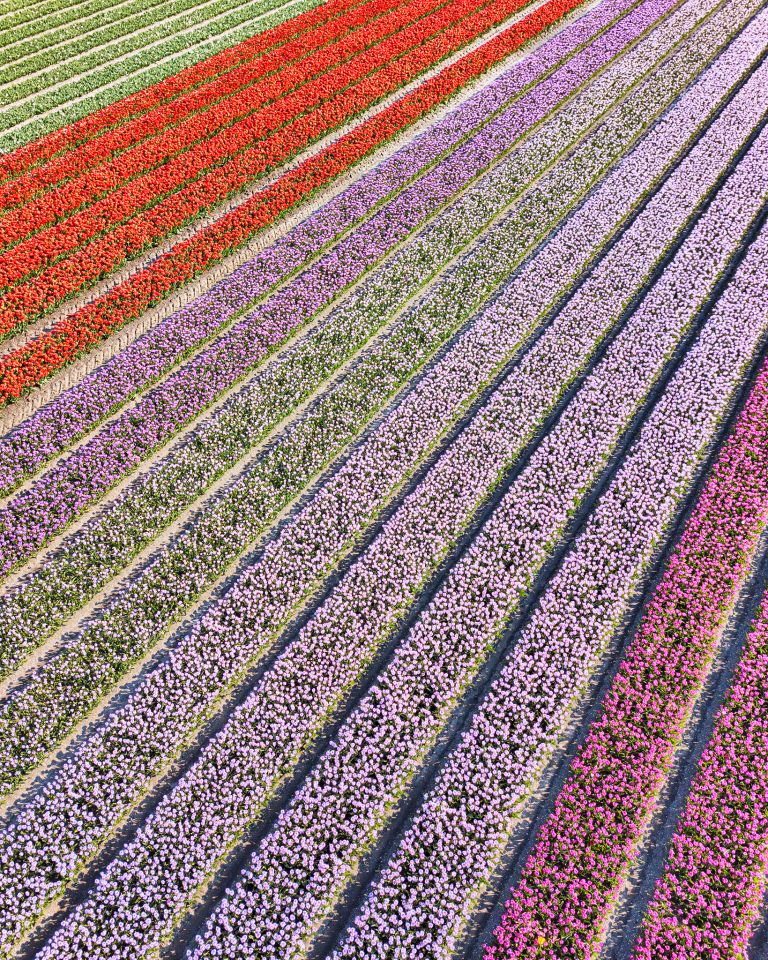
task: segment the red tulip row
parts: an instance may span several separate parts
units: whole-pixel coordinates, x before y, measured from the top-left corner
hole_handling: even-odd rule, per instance
[[[83,232],[107,231],[50,266],[43,265],[61,249],[62,237],[73,230],[72,220],[0,256],[0,286],[24,280],[0,297],[0,333],[6,333],[45,313],[71,294],[89,286],[147,248],[163,240],[180,227],[207,212],[263,174],[399,88],[525,5],[526,0],[494,0],[477,11],[477,0],[453,0],[423,22],[432,37],[424,43],[417,43],[423,24],[416,24],[340,69],[336,81],[344,87],[324,102],[320,88],[328,85],[324,79],[269,107],[273,130],[266,138],[253,144],[255,134],[248,123],[227,138],[238,150],[235,156],[147,209],[149,204],[170,187],[169,180],[174,174],[183,176],[184,157],[158,171],[157,175],[130,185],[126,193],[106,200],[107,210],[99,206],[76,217]],[[321,100],[318,106],[304,113],[307,100]],[[432,0],[414,0],[412,7],[419,8]],[[37,275],[29,276],[30,266],[44,269]],[[146,208],[133,217],[126,208]],[[375,62],[377,72],[370,74],[371,60]]]
[[[34,167],[93,139],[118,126],[207,83],[264,52],[331,20],[348,9],[357,5],[360,0],[330,0],[323,4],[243,42],[225,50],[162,81],[105,107],[71,124],[61,128],[0,158],[0,182],[25,175]]]
[[[208,120],[209,127],[187,142],[210,135],[222,126],[250,112],[263,103],[262,86],[251,87],[256,81],[289,68],[299,73],[298,85],[317,72],[311,53],[345,38],[383,13],[403,4],[405,0],[355,0],[357,4],[333,19],[307,30],[299,37],[271,47],[268,51],[167,102],[27,172],[20,177],[0,184],[0,209],[29,202],[46,190],[62,185],[54,194],[43,198],[37,203],[50,204],[49,220],[57,218],[151,166],[167,159],[170,152],[177,152],[183,145],[159,146],[163,138],[157,136],[170,127],[180,129],[189,119]],[[19,231],[29,221],[28,231],[45,224],[33,203],[23,209],[6,214],[0,221],[0,234],[7,245],[26,234]],[[246,96],[245,106],[230,116],[207,113],[212,106],[236,93],[239,104]],[[151,146],[151,155],[142,153]],[[344,5],[350,7],[350,0],[343,0]],[[338,63],[344,58],[338,52]],[[120,153],[120,162],[113,160]]]
[[[291,93],[298,113],[309,102],[312,89],[327,97],[335,89],[336,78],[352,58],[387,39],[443,5],[444,0],[374,0],[325,26],[318,34],[326,34],[323,48],[292,62],[287,59],[290,51],[285,46],[254,64],[250,64],[222,78],[222,85],[244,70],[253,76],[254,83],[240,90],[242,77],[233,84],[236,92],[217,101],[205,101],[215,84],[197,90],[189,96],[197,101],[197,108],[186,119],[182,110],[174,126],[161,122],[159,135],[137,142],[136,124],[148,124],[156,117],[172,117],[180,100],[113,131],[103,142],[119,141],[121,153],[101,164],[90,149],[61,158],[81,165],[83,174],[0,218],[0,244],[11,245],[110,193],[101,203],[45,232],[49,255],[58,255],[77,243],[82,230],[76,222],[93,215],[101,208],[105,213],[95,221],[104,220],[111,225],[120,205],[119,197],[154,181],[160,181],[156,191],[168,192],[232,156],[241,142],[256,142],[270,132],[274,112],[264,108]],[[362,69],[364,58],[358,56],[352,63]],[[127,198],[122,206],[131,213],[135,212]],[[332,30],[340,30],[329,44],[327,34]],[[102,141],[95,141],[87,147],[96,147]],[[307,44],[316,36],[309,34]]]
[[[52,330],[0,360],[0,403],[13,399],[167,295],[241,245],[291,207],[347,170],[350,166],[434,108],[474,78],[486,71],[580,4],[584,0],[551,0],[447,68],[297,167],[221,219],[175,247],[146,268],[54,326]],[[443,43],[456,42],[467,36],[471,25],[466,21],[440,37]],[[513,0],[504,0],[509,8]]]
[[[36,279],[32,303],[22,294],[0,299],[3,308],[21,307],[23,314],[15,314],[17,323],[41,311],[197,215],[252,179],[389,92],[394,81],[399,86],[444,55],[438,36],[456,20],[463,20],[488,0],[452,0],[434,10],[440,0],[411,0],[348,38],[339,45],[319,52],[314,58],[325,73],[302,85],[301,78],[308,67],[304,63],[261,82],[254,100],[263,108],[194,148],[186,150],[208,126],[215,129],[219,115],[227,126],[236,114],[248,109],[249,91],[197,117],[188,126],[168,131],[155,148],[149,143],[145,149],[149,163],[157,163],[170,152],[186,151],[166,164],[120,187],[121,179],[130,175],[130,158],[119,161],[120,179],[109,181],[118,191],[0,255],[0,289],[8,288],[43,269],[42,278]],[[155,204],[149,217],[138,218],[122,244],[111,235],[104,245],[89,248],[74,269],[46,269],[47,265]],[[157,204],[157,200],[186,186],[186,191],[166,204]],[[436,42],[436,56],[418,48],[431,39]],[[51,219],[43,203],[42,220]],[[402,61],[407,51],[417,55]],[[0,331],[5,332],[5,317]]]

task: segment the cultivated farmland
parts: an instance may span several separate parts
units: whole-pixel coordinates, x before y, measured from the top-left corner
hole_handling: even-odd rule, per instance
[[[767,960],[768,939],[768,5],[754,0],[0,0],[0,960]]]

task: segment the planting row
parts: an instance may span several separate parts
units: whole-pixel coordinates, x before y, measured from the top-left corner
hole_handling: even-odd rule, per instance
[[[490,960],[538,957],[542,941],[560,957],[597,957],[606,925],[670,767],[674,753],[756,549],[768,512],[768,369],[764,368],[728,441],[721,452],[624,659],[555,804],[554,812],[542,827],[535,850],[525,866],[487,955]],[[747,196],[736,196],[731,188],[721,198],[735,209],[753,209],[760,192],[760,170],[741,189]],[[719,925],[725,915],[721,905],[707,904],[713,924]],[[661,948],[647,956],[668,956]]]
[[[290,734],[299,738],[317,734],[318,723],[369,662],[404,608],[461,531],[479,499],[488,494],[504,468],[543,419],[595,348],[595,340],[610,322],[610,312],[587,325],[583,305],[577,302],[532,348],[519,371],[513,371],[493,399],[426,476],[320,610],[258,685],[248,704],[263,703],[268,727],[253,722],[247,706],[233,717],[227,730],[240,730],[237,741],[221,740],[242,757],[240,736],[265,737],[264,743],[275,745],[274,725],[291,715]],[[301,564],[326,568],[350,531],[333,532],[361,496],[391,453],[386,444],[379,448],[382,462],[366,453],[349,461],[324,494],[315,498],[221,603],[214,607],[123,709],[112,715],[10,827],[7,838],[18,855],[7,854],[4,863],[18,863],[3,892],[7,915],[25,914],[18,900],[54,893],[63,876],[51,877],[53,862],[75,866],[97,842],[96,824],[74,813],[79,802],[87,802],[93,818],[95,802],[107,823],[118,814],[115,788],[126,791],[124,803],[151,774],[158,752],[172,750],[173,739],[233,675],[258,656],[301,599],[301,583],[294,582]],[[487,312],[475,337],[476,351],[488,336],[525,305],[541,274],[534,261],[515,292]],[[413,424],[414,404],[428,387],[428,379],[405,402],[395,436],[404,447],[403,425]],[[640,237],[669,221],[669,203],[660,202],[643,228],[635,228]],[[67,816],[69,852],[43,838],[60,836],[60,817]],[[565,249],[576,248],[586,223],[574,223]],[[564,248],[552,249],[550,264],[563,271]],[[431,390],[440,390],[447,368],[435,367]],[[288,692],[276,701],[264,700],[265,692],[279,690],[282,683]],[[307,703],[306,727],[299,727],[299,697]],[[613,261],[602,269],[603,284],[617,265]],[[211,636],[216,636],[217,664],[210,656]],[[647,252],[650,267],[658,253],[651,244]],[[594,200],[593,217],[607,204]],[[393,595],[384,597],[378,592],[385,583]],[[170,911],[178,909],[179,901],[167,903]],[[269,755],[285,762],[270,746]],[[628,295],[614,290],[614,300]],[[125,745],[135,746],[131,759]],[[363,515],[372,508],[362,502]],[[209,845],[200,854],[210,856]]]
[[[0,360],[0,403],[17,396],[103,338],[107,333],[140,314],[143,310],[244,243],[282,213],[322,185],[330,182],[373,149],[418,119],[457,90],[578,5],[577,0],[552,0],[464,57],[311,158],[224,217],[176,247],[109,292],[57,324],[50,331]]]
[[[278,25],[297,14],[311,9],[313,0],[299,0],[295,3],[269,0],[252,0],[230,9],[230,0],[217,0],[202,11],[208,15],[199,23],[176,28],[172,36],[152,38],[151,30],[147,45],[131,50],[131,40],[123,41],[124,51],[104,62],[91,64],[81,75],[66,65],[52,67],[38,78],[21,79],[5,88],[6,106],[0,115],[0,149],[12,150],[37,137],[84,117],[94,109],[114,102],[170,75],[189,64],[193,64],[257,33]],[[40,85],[43,77],[49,82],[44,86]]]
[[[225,50],[113,104],[90,114],[76,123],[56,131],[16,150],[0,159],[0,180],[4,182],[31,174],[40,166],[82,146],[92,139],[96,139],[156,108],[227,73],[241,64],[258,57],[263,53],[330,21],[358,4],[359,0],[330,0],[326,4],[299,14],[287,21]]]
[[[0,185],[2,202],[12,205],[27,202],[22,209],[9,212],[2,219],[5,242],[9,244],[52,221],[121,186],[122,182],[165,161],[186,146],[179,138],[183,129],[191,125],[194,129],[184,135],[188,146],[251,112],[265,102],[265,94],[273,91],[274,83],[254,85],[259,79],[296,71],[296,63],[301,60],[303,72],[297,83],[284,85],[284,90],[293,89],[316,74],[317,51],[326,49],[402,2],[367,0],[358,4],[336,4],[335,16],[302,31],[300,35],[268,46],[266,50],[218,77],[102,135],[40,167],[33,168],[23,176]],[[244,88],[254,100],[235,112],[231,104],[242,100]],[[55,189],[36,200],[35,196],[47,187]],[[227,111],[217,110],[211,117],[211,108],[224,105]],[[319,66],[328,70],[328,59]],[[89,171],[94,183],[88,181]]]
[[[286,326],[313,315],[336,289],[342,290],[366,260],[377,255],[389,232],[397,237],[401,222],[384,210],[362,234],[362,242],[346,242],[341,258],[335,250],[323,262],[281,292],[222,345],[209,351],[75,454],[18,497],[4,510],[8,545],[55,532],[64,523],[125,473],[126,465],[136,463],[238,375],[232,356],[247,370]],[[309,362],[330,368],[316,345],[337,336],[334,352],[339,358],[344,338],[351,338],[350,350],[374,333],[393,311],[415,296],[425,281],[450,260],[513,201],[528,178],[537,174],[567,145],[572,126],[561,114],[555,128],[545,127],[477,189],[449,209],[426,234],[401,252],[390,265],[366,283],[347,304],[338,318],[331,317],[309,341]],[[147,527],[111,510],[97,523],[101,532],[84,551],[79,543],[74,567],[69,558],[44,568],[40,577],[55,583],[58,609],[65,598],[71,609],[79,594],[100,582],[88,570],[118,561],[128,545],[120,539],[118,557],[107,543],[135,528],[139,538],[136,549],[206,488],[214,478],[234,464],[258,438],[266,425],[263,414],[253,421],[254,391],[249,390],[244,402],[225,409],[203,434],[198,432],[168,459],[168,469],[150,474],[130,494],[131,504],[139,504]],[[9,649],[23,637],[22,609],[32,612],[39,625],[51,603],[33,589],[26,600],[11,603]],[[404,194],[392,205],[400,217],[429,196],[421,182],[415,197]],[[455,156],[462,171],[471,170],[472,142]],[[523,252],[532,232],[525,226],[511,250]],[[285,378],[291,405],[301,398],[290,378]],[[605,107],[605,100],[595,94],[588,118]],[[492,135],[484,146],[504,146],[504,134],[501,145]],[[542,227],[551,220],[543,210],[539,215]],[[508,270],[515,262],[513,254],[503,260]],[[514,139],[515,127],[510,124],[505,131]],[[61,575],[67,567],[74,572],[74,578]],[[482,159],[483,137],[476,146]],[[29,647],[29,635],[18,650]],[[215,451],[212,461],[205,456],[206,451]],[[439,185],[438,170],[431,179]],[[163,509],[163,494],[170,504]]]
[[[398,841],[334,956],[359,959],[405,957],[415,951],[446,958],[465,934],[483,890],[496,869],[526,799],[536,789],[541,771],[565,733],[571,712],[600,663],[602,653],[631,608],[635,591],[688,492],[747,369],[762,345],[768,324],[766,310],[753,311],[746,300],[735,296],[739,310],[715,310],[633,444],[626,459],[543,592],[531,617],[514,638],[506,660]],[[521,546],[509,533],[503,508],[475,543],[463,569],[454,572],[454,597],[447,591],[434,617],[446,638],[461,628],[470,644],[480,632],[489,648],[503,629],[509,603],[517,593],[514,557]],[[217,909],[194,957],[220,956],[215,943],[225,944],[227,957],[250,955],[260,915],[257,879],[249,870]],[[652,292],[639,309],[656,316],[661,330],[677,306]],[[687,311],[708,292],[688,271],[678,285]],[[649,341],[637,348],[644,355]]]
[[[0,287],[11,287],[141,213],[220,167],[225,171],[232,160],[247,155],[291,121],[322,106],[340,92],[375,74],[385,63],[407,51],[422,37],[425,41],[451,21],[475,12],[476,0],[456,5],[455,0],[409,0],[388,11],[392,0],[376,0],[365,9],[371,20],[305,59],[262,79],[257,85],[231,97],[116,160],[103,171],[96,170],[92,179],[98,195],[107,191],[109,195],[49,228],[41,229],[47,221],[58,219],[46,200],[33,206],[30,227],[38,233],[0,255]],[[19,233],[11,222],[8,241],[24,238],[29,231],[22,225]],[[43,210],[39,218],[35,212],[36,206]]]
[[[0,605],[3,674],[18,663],[28,651],[110,579],[183,510],[191,506],[216,477],[236,464],[260,438],[333,370],[388,321],[390,316],[413,296],[441,263],[446,263],[501,210],[518,189],[517,179],[530,175],[530,153],[517,156],[514,166],[505,163],[481,192],[485,203],[461,203],[441,226],[398,257],[394,264],[368,282],[341,311],[334,313],[288,355],[254,379],[210,421],[142,478],[25,582],[23,588],[5,597]],[[511,269],[533,238],[555,223],[560,211],[548,212],[542,203],[535,232],[518,216],[502,230],[516,237],[504,260],[500,279]],[[676,123],[676,142],[683,142],[709,108],[716,87],[712,83],[684,124]],[[118,434],[104,446],[120,465],[125,465]],[[242,534],[228,528],[231,551],[238,552]],[[218,569],[212,549],[205,562],[210,572]],[[314,297],[323,283],[310,278],[309,289]],[[571,278],[589,251],[586,247],[580,259],[572,262]],[[84,476],[90,469],[86,460],[72,473]],[[741,45],[729,58],[746,56],[746,46]],[[62,475],[48,490],[62,492]],[[177,596],[181,608],[188,591],[179,589]],[[351,253],[343,259],[345,268],[355,263]],[[156,424],[159,417],[146,415],[148,425]],[[296,309],[295,295],[287,301],[289,309]],[[183,564],[174,577],[183,583]],[[217,540],[226,534],[219,521]],[[146,435],[136,450],[148,447]],[[326,293],[331,278],[325,276]],[[627,215],[624,206],[615,212]],[[614,228],[615,219],[605,226]],[[177,404],[168,405],[176,413]]]
[[[679,78],[662,69],[566,161],[555,168],[471,254],[405,320],[421,329],[437,324],[446,334],[462,323],[512,270],[534,243],[544,235],[642,129],[651,112],[672,96]],[[104,684],[114,679],[114,670],[123,671],[127,663],[144,652],[142,646],[157,634],[136,629],[136,609],[130,604],[118,603],[114,625],[108,620],[85,632],[81,650],[68,643],[59,657],[39,667],[3,705],[1,724],[8,733],[1,761],[4,785],[10,785],[62,734],[62,725],[71,724],[78,710],[90,707],[104,693]],[[362,311],[380,319],[410,296],[435,268],[432,243],[414,247],[418,260],[406,251],[389,270],[379,276],[340,311],[354,327]],[[191,576],[193,586],[203,570],[207,577],[220,574],[208,533],[196,546],[192,571],[187,565],[178,571],[178,596],[168,591],[168,565],[172,570],[180,560],[151,572],[137,588],[137,593],[149,587],[142,606],[150,614],[173,612],[177,616],[191,598],[184,579]],[[450,243],[462,245],[462,232],[455,226]],[[701,64],[702,48],[690,52],[691,63]],[[461,219],[463,230],[472,235],[473,219]],[[493,201],[493,194],[482,194],[479,209]],[[183,539],[173,554],[184,556],[186,543]],[[218,521],[211,526],[218,535],[223,532]],[[660,173],[658,166],[648,170],[651,177]],[[386,351],[378,359],[386,370]],[[235,524],[236,511],[231,513],[228,527]],[[66,710],[56,706],[66,701]],[[641,181],[640,192],[648,185]],[[712,42],[702,37],[702,44]]]
[[[8,62],[33,54],[49,43],[61,44],[80,35],[90,34],[98,28],[128,18],[141,9],[139,0],[91,0],[78,4],[70,4],[64,9],[52,9],[41,6],[37,15],[30,18],[28,10],[26,16],[21,12],[0,14],[0,45]],[[146,9],[166,0],[151,0],[144,5]]]
[[[3,64],[0,68],[0,83],[6,90],[7,103],[11,104],[54,83],[88,71],[114,57],[118,57],[175,34],[180,28],[196,24],[231,9],[232,1],[222,6],[211,0],[165,0],[161,3],[148,4],[142,9],[119,11],[117,22],[109,23],[98,14],[89,24],[87,20],[62,32],[71,34],[60,39],[58,30],[46,34],[39,29],[30,39],[13,49],[4,48]]]
[[[768,861],[766,775],[768,771],[768,727],[765,699],[768,660],[766,656],[766,604],[764,600],[744,649],[731,687],[716,719],[714,732],[705,750],[675,834],[664,873],[648,911],[636,957],[640,960],[653,957],[709,958],[746,955],[750,934],[762,907]],[[761,293],[765,288],[764,261],[755,265]],[[758,510],[764,508],[765,492],[760,490]],[[758,429],[765,424],[765,410]]]
[[[25,478],[97,425],[100,419],[113,412],[261,298],[324,253],[331,246],[447,156],[482,128],[552,69],[573,56],[577,58],[566,70],[573,71],[598,48],[579,49],[625,11],[628,0],[609,0],[588,13],[395,154],[318,211],[197,300],[164,321],[46,407],[31,416],[18,429],[0,439],[0,492],[7,494]],[[536,94],[543,97],[545,89],[542,85]]]
[[[500,600],[495,581],[475,573],[471,558],[482,548],[486,565],[491,547],[484,531],[418,622],[370,693],[345,724],[333,745],[285,810],[248,865],[243,883],[226,899],[225,920],[193,955],[210,957],[247,955],[256,943],[265,957],[303,957],[314,933],[330,915],[368,848],[374,841],[489,652],[489,638],[503,606],[508,617],[563,534],[568,518],[587,495],[627,424],[652,385],[682,330],[670,330],[663,313],[654,313],[654,324],[630,322],[503,500],[506,577],[517,585]],[[195,799],[188,794],[175,811],[176,823],[182,807],[196,814],[203,789],[198,779]],[[113,869],[102,874],[98,897],[116,904],[115,890],[107,880]],[[152,852],[158,860],[169,853],[158,839],[166,829],[156,832]],[[146,875],[158,875],[151,854],[141,860]],[[401,956],[416,947],[412,941],[400,945]],[[513,558],[509,544],[525,544]],[[239,796],[238,783],[227,777],[233,792]],[[60,950],[62,941],[54,937],[50,946]],[[224,805],[218,796],[214,807],[220,812]],[[653,352],[643,350],[648,341],[654,344]],[[155,902],[154,889],[144,903]],[[115,886],[127,893],[123,879]],[[120,900],[128,920],[127,900]],[[368,623],[367,610],[360,621]]]
[[[214,208],[234,193],[409,82],[481,34],[511,16],[525,1],[519,0],[448,0],[447,4],[413,24],[393,35],[333,70],[334,78],[320,77],[238,125],[196,149],[214,168],[186,184],[188,166],[194,170],[194,157],[186,153],[157,170],[128,184],[120,194],[112,196],[0,256],[0,284],[19,284],[0,295],[0,306],[9,330],[40,315],[70,295],[92,283],[195,218]],[[403,18],[410,7],[430,6],[435,0],[412,0],[403,10]],[[78,247],[61,260],[71,243]],[[43,270],[30,280],[30,271]]]

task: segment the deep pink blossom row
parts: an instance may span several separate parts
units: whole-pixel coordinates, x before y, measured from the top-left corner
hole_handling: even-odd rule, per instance
[[[506,913],[486,954],[487,960],[520,960],[554,954],[564,958],[597,957],[604,929],[651,814],[723,628],[745,578],[768,515],[768,369],[766,365],[716,463],[602,706],[601,713],[588,735],[506,907]],[[659,901],[644,958],[691,957],[694,945],[700,957],[732,956],[708,940],[712,952],[702,953],[694,935],[674,955],[662,946],[671,928],[663,918],[671,903],[700,904],[697,913],[709,911],[709,928],[721,928],[730,897],[721,898],[726,857],[712,861],[711,851],[729,846],[726,839],[742,815],[741,804],[732,802],[741,788],[742,803],[757,817],[748,827],[763,829],[763,860],[757,857],[741,879],[750,884],[766,857],[766,783],[750,769],[741,784],[726,783],[717,770],[720,750],[715,748],[708,786],[709,824],[718,823],[718,838],[701,847],[705,829],[697,806],[690,809],[687,837],[680,840],[681,849],[692,839],[704,871],[717,869],[716,893],[705,900],[699,899],[689,848],[680,854],[665,902]],[[762,752],[763,771],[768,774],[768,744],[764,735],[755,737],[755,749]],[[729,875],[730,894],[735,894],[737,876]],[[759,890],[751,884],[749,901],[752,907]],[[672,911],[676,919],[689,912],[676,907]],[[722,818],[730,808],[734,815],[724,823]]]
[[[636,960],[728,960],[746,955],[750,932],[761,909],[768,869],[768,633],[768,599],[766,595],[754,623],[726,699],[716,718],[714,731],[704,753],[673,840],[665,868],[645,918],[640,941],[635,953]],[[768,422],[768,376],[764,373],[754,393],[759,421],[752,425],[752,435],[745,439],[744,471],[756,473],[750,520],[764,519],[768,498],[765,487],[765,435]],[[766,251],[754,275],[760,286],[753,291],[754,305],[766,309],[764,292],[768,283]],[[721,494],[726,501],[735,494],[724,489]]]

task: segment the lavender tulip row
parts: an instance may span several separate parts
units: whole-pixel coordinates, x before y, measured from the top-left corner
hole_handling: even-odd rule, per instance
[[[685,495],[747,368],[764,340],[768,318],[750,310],[745,300],[737,317],[730,311],[716,311],[638,437],[625,461],[516,640],[511,655],[475,713],[469,728],[449,757],[373,888],[335,957],[376,958],[407,956],[417,943],[421,955],[446,958],[465,930],[482,891],[496,867],[522,806],[564,732],[573,707],[600,662],[602,652],[630,608],[634,592],[678,507]],[[505,549],[494,552],[489,544],[483,549],[487,562],[480,582],[493,585],[494,597],[506,590]],[[689,270],[657,304],[660,318],[675,310],[676,294],[687,300],[699,283],[698,272]],[[224,910],[234,913],[235,901]]]
[[[483,244],[423,302],[410,322],[457,326],[472,313],[514,267],[528,247],[584,193],[647,124],[649,116],[660,110],[701,66],[702,57],[716,49],[729,14],[723,12],[658,71],[651,80],[611,114],[602,127],[519,204],[514,213],[499,229],[485,236]],[[56,743],[76,719],[93,706],[125,668],[145,651],[161,626],[151,620],[158,612],[163,616],[176,601],[176,592],[168,586],[176,566],[176,562],[157,569],[163,574],[152,584],[145,620],[137,619],[136,603],[119,601],[115,616],[86,629],[79,639],[63,648],[59,657],[37,667],[22,687],[5,700],[0,717],[0,768],[4,790],[10,788]],[[209,561],[204,551],[195,551],[194,557],[204,565]],[[177,588],[182,597],[189,595],[183,576]],[[378,361],[386,369],[386,355]],[[372,308],[382,306],[378,298]]]
[[[261,307],[160,386],[0,509],[0,572],[11,570],[86,510],[126,474],[136,469],[148,455],[247,373],[294,330],[304,324],[408,235],[412,217],[419,221],[427,206],[441,206],[478,166],[482,169],[502,150],[510,150],[520,135],[541,119],[597,67],[604,66],[615,55],[608,37],[594,50],[585,50],[573,72],[565,71],[544,81],[544,91],[536,90],[494,120],[478,139],[464,146],[419,183],[399,197]],[[377,278],[381,282],[388,269],[400,272],[400,284],[388,283],[390,294],[403,286],[403,275],[410,280],[412,295],[424,281],[425,268],[437,268],[441,261],[439,246],[441,237],[454,256],[468,242],[482,218],[480,207],[490,208],[493,194],[506,190],[507,202],[563,150],[593,119],[578,99],[568,111],[557,115],[520,148],[532,160],[530,167],[515,153],[456,202]],[[659,29],[658,45],[670,47],[694,25],[682,10],[668,18]],[[619,64],[636,81],[648,65],[632,50]],[[403,270],[404,257],[418,256],[426,244],[432,248],[415,273]],[[626,30],[631,41],[647,25],[644,7]],[[622,81],[610,70],[597,78],[592,101],[610,81],[619,86]],[[651,0],[666,10],[671,0]],[[430,191],[434,179],[439,187]],[[613,40],[622,45],[619,34]],[[590,88],[581,96],[589,98]]]
[[[306,265],[390,197],[420,175],[533,84],[635,5],[638,0],[611,0],[590,11],[396,153],[270,247],[190,305],[185,307],[32,417],[0,443],[0,491],[5,493],[97,424],[106,415],[121,406],[276,285]]]
[[[534,960],[542,942],[560,958],[598,958],[615,903],[638,852],[638,845],[656,808],[679,743],[701,690],[724,628],[743,589],[768,518],[768,365],[764,363],[743,410],[720,452],[606,696],[547,819],[486,952],[486,960]],[[671,924],[666,915],[650,934],[643,957],[737,956],[744,950],[745,914],[755,915],[761,892],[753,877],[765,875],[766,849],[751,861],[749,870],[734,869],[733,837],[749,837],[747,859],[752,855],[752,829],[765,835],[767,738],[765,734],[750,741],[757,746],[755,763],[731,763],[739,753],[738,745],[709,747],[714,775],[709,781],[708,814],[695,805],[685,817],[693,849],[706,851],[697,858],[718,874],[711,896],[702,897],[687,854],[680,857],[674,900],[685,908],[671,909],[670,897],[658,914],[676,915]],[[731,729],[747,743],[754,724],[757,701],[743,695],[737,679],[730,696],[740,721]],[[768,311],[768,288],[764,264],[753,276],[746,300],[753,310]],[[718,823],[700,849],[703,822]],[[670,941],[684,939],[680,953],[668,950]],[[698,929],[687,937],[677,939],[686,926]]]
[[[257,943],[263,958],[304,957],[316,930],[323,923],[426,756],[492,646],[502,624],[514,610],[612,453],[625,427],[659,375],[665,361],[693,319],[707,284],[680,301],[675,295],[688,292],[691,264],[698,266],[701,241],[711,241],[704,270],[711,283],[747,226],[740,213],[735,226],[732,207],[726,201],[702,221],[665,276],[668,292],[662,300],[655,287],[512,487],[497,511],[422,616],[373,690],[343,727],[341,733],[253,857],[242,878],[217,911],[193,956],[197,959],[248,956]],[[594,302],[621,308],[633,266],[643,273],[638,257],[605,272],[599,301],[595,286],[573,301],[573,310],[589,310]],[[733,147],[734,131],[743,131],[737,109],[708,145],[715,156]],[[687,211],[690,199],[680,185],[669,190],[667,206],[660,197],[652,218],[659,227],[674,203]],[[402,955],[412,955],[418,947],[432,957],[436,942],[423,930],[400,944]],[[752,185],[751,175],[768,157],[765,149],[752,158],[734,191],[740,197]],[[656,253],[651,217],[642,236],[646,250]],[[680,169],[681,178],[705,173],[707,161]],[[685,381],[675,380],[667,393],[672,398],[679,387],[689,399]],[[98,896],[108,896],[106,872]],[[756,91],[744,91],[743,107]],[[60,956],[63,942],[51,941]],[[762,110],[754,108],[751,119],[758,119]],[[361,943],[356,942],[349,955],[356,955]],[[186,811],[197,811],[187,797]],[[459,854],[454,864],[467,866]],[[86,939],[94,944],[92,929]]]
[[[269,369],[181,448],[173,451],[159,466],[139,480],[68,545],[29,579],[22,589],[5,596],[0,604],[0,672],[6,673],[112,577],[219,476],[239,460],[271,427],[386,321],[388,316],[434,269],[497,213],[548,158],[539,149],[545,142],[547,155],[557,148],[556,127],[547,137],[543,132],[482,186],[483,205],[469,198],[443,217],[441,227],[403,253],[392,267],[373,279],[290,356],[294,366],[282,365],[277,375]],[[488,137],[492,150],[501,146],[497,131]],[[505,141],[516,139],[510,125],[501,135]],[[544,106],[542,95],[535,106],[536,113]],[[593,110],[605,109],[603,100]]]
[[[587,323],[584,301],[575,302],[550,328],[473,422],[404,503],[378,537],[186,777],[163,801],[138,837],[100,878],[98,891],[81,911],[73,915],[47,949],[51,956],[78,956],[78,944],[88,943],[108,956],[129,956],[131,951],[152,951],[163,929],[247,823],[255,817],[270,793],[382,643],[389,630],[459,532],[483,492],[489,490],[514,453],[514,445],[524,442],[594,350],[594,344],[616,318],[609,309]],[[527,497],[517,541],[530,544],[529,567],[537,568],[553,545],[553,531],[525,527],[541,513],[531,509]],[[645,246],[648,270],[658,254],[655,242],[661,222],[672,235],[668,201],[659,200],[644,228],[623,246]],[[658,353],[647,362],[651,383],[663,358],[683,329],[667,329],[659,338]],[[541,490],[544,466],[560,448],[549,441],[525,474],[533,476],[533,489]],[[491,330],[520,309],[514,298],[506,298],[488,311],[486,322]],[[676,173],[681,184],[698,184],[714,174],[704,163],[691,162]],[[577,417],[580,431],[595,418],[592,406],[607,407],[596,389],[587,392],[589,411]],[[261,611],[277,591],[268,583],[248,598],[252,611]],[[196,827],[170,846],[165,840],[177,828],[181,811]],[[636,365],[636,344],[650,337],[647,327],[632,337],[629,353],[619,348],[624,361]],[[634,404],[622,382],[620,393],[626,405],[612,424],[616,434]],[[751,90],[731,110],[731,125],[749,102]],[[615,273],[621,254],[603,269],[603,283]],[[620,311],[627,292],[614,290],[614,309]],[[597,470],[593,448],[581,470]],[[114,910],[120,914],[119,935],[110,922]],[[711,148],[722,153],[723,142],[714,134]],[[258,629],[252,614],[247,629]],[[665,195],[675,197],[675,187],[669,186]],[[411,747],[419,742],[411,728]],[[576,499],[581,482],[572,483]],[[441,701],[445,691],[431,691]],[[638,386],[640,397],[649,384]]]
[[[315,259],[412,182],[422,176],[528,90],[634,6],[627,0],[614,0],[591,11],[406,146],[294,229],[187,307],[183,308],[33,417],[0,443],[0,492],[6,493],[56,455],[143,389],[273,289]]]

